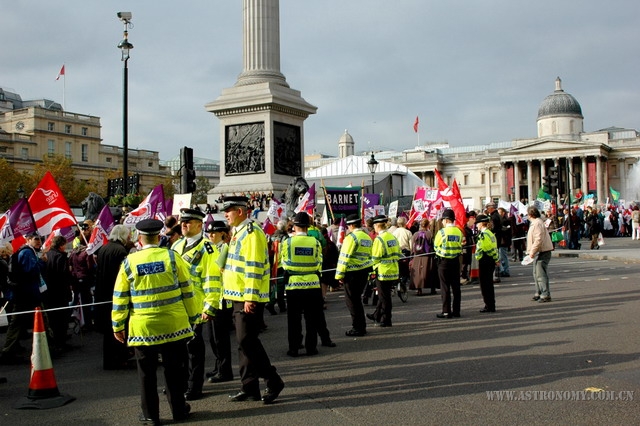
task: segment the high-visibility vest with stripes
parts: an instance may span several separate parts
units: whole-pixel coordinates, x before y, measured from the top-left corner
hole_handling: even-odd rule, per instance
[[[495,236],[491,230],[485,228],[480,232],[478,236],[478,240],[476,244],[476,248],[475,257],[479,260],[485,256],[491,258],[495,261],[499,260],[499,255],[497,245],[497,241]]]
[[[145,346],[156,345],[188,338],[193,335],[192,325],[201,314],[200,306],[196,302],[192,285],[190,281],[189,265],[174,252],[165,248],[151,247],[128,255],[121,265],[114,287],[112,315],[112,327],[114,332],[123,331],[128,321],[128,346]]]
[[[371,267],[373,263],[371,257],[372,241],[368,234],[359,228],[345,236],[340,252],[335,277],[338,280],[344,278],[346,272],[356,271]]]
[[[378,280],[387,281],[399,279],[399,266],[398,262],[400,258],[401,253],[397,239],[390,233],[385,230],[378,235],[373,242],[372,253],[373,268],[376,272]]]
[[[296,235],[283,241],[280,258],[281,265],[289,277],[285,289],[292,290],[320,288],[320,273],[322,265],[322,248],[321,244],[315,237],[306,235]]]
[[[201,238],[194,246],[185,251],[185,246],[188,240],[184,238],[178,241],[172,246],[172,250],[176,251],[190,266],[190,272],[196,298],[203,311],[209,314],[213,314],[215,310],[220,309],[222,292],[221,273],[218,262],[219,252],[217,246],[205,238]],[[203,322],[200,318],[199,322]]]
[[[463,235],[461,230],[455,225],[451,225],[443,228],[437,233],[434,242],[435,251],[437,256],[448,259],[455,259],[460,255],[462,251]]]
[[[241,224],[237,226],[229,244],[227,258],[223,275],[223,296],[224,300],[258,302],[265,303],[269,301],[270,273],[267,239],[262,229],[252,221],[246,220]]]

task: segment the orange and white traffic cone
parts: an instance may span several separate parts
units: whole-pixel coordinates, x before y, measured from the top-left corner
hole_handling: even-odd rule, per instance
[[[31,360],[31,378],[27,397],[23,398],[14,404],[14,408],[21,409],[43,409],[59,407],[75,400],[72,396],[61,394],[58,389],[53,368],[47,341],[43,318],[40,308],[36,308],[34,316],[33,339],[33,346]]]
[[[470,282],[471,284],[475,284],[479,282],[479,265],[478,261],[475,256],[476,248],[475,244],[472,249],[472,257],[470,275]]]

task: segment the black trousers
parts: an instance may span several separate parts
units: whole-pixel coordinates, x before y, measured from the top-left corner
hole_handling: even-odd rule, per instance
[[[230,329],[233,319],[233,307],[225,307],[217,312],[214,319],[206,323],[205,332],[209,339],[211,348],[216,359],[214,369],[214,373],[224,378],[233,378],[231,350],[230,333]]]
[[[351,316],[353,329],[360,331],[366,331],[366,323],[364,309],[362,301],[362,295],[367,283],[368,277],[372,270],[372,268],[366,268],[361,270],[346,272],[344,278],[345,302]]]
[[[486,309],[495,310],[495,294],[493,280],[493,275],[495,266],[495,262],[492,258],[484,256],[479,262],[479,276],[481,292]]]
[[[265,379],[266,386],[275,385],[281,380],[275,369],[271,364],[269,358],[259,338],[259,333],[262,322],[264,307],[264,303],[258,303],[255,312],[247,315],[244,311],[244,302],[233,301],[233,313],[235,324],[239,355],[239,369],[242,385],[242,390],[248,393],[256,394],[259,393],[259,378]]]
[[[185,403],[184,391],[187,374],[187,338],[179,341],[149,346],[135,346],[135,352],[137,363],[139,380],[141,389],[141,409],[146,418],[159,419],[159,401],[157,381],[158,354],[162,355],[167,399],[174,417],[181,417],[184,411]]]
[[[458,258],[450,259],[438,257],[438,274],[440,283],[442,302],[442,313],[447,313],[455,315],[460,315],[461,298],[460,279],[459,273],[460,267],[460,262]]]
[[[199,323],[194,328],[194,335],[192,339],[188,341],[187,345],[189,365],[188,366],[188,376],[187,389],[193,392],[201,392],[203,387],[205,371],[205,344],[203,336],[204,323]]]
[[[382,281],[376,278],[376,284],[378,292],[378,300],[376,308],[373,315],[378,322],[388,325],[392,325],[391,316],[392,306],[391,291],[392,287],[398,282],[395,280],[388,280]]]
[[[312,289],[301,289],[287,290],[287,306],[288,340],[289,350],[296,352],[303,338],[302,333],[302,318],[304,315],[305,329],[305,347],[308,353],[317,350],[317,340],[319,328],[320,318],[324,316],[323,310],[322,293],[321,287]]]

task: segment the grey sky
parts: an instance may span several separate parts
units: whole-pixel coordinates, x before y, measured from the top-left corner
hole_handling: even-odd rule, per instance
[[[612,126],[639,128],[640,94],[640,27],[637,22],[640,6],[637,0],[526,1],[502,0],[465,1],[403,0],[280,0],[281,70],[292,87],[319,110],[305,121],[305,151],[337,155],[337,142],[346,128],[355,139],[357,151],[412,148],[419,140],[412,128],[416,115],[420,117],[420,143],[446,141],[452,146],[475,145],[536,136],[536,112],[542,100],[554,90],[554,78],[561,76],[564,90],[581,102],[586,132]],[[66,66],[66,110],[101,117],[103,143],[122,145],[122,65],[117,45],[122,37],[122,26],[116,16],[116,11],[132,11],[134,27],[128,33],[134,46],[129,63],[129,147],[159,151],[163,161],[177,155],[181,146],[193,147],[195,156],[219,159],[219,120],[203,108],[205,104],[216,99],[224,88],[231,87],[242,70],[242,0],[152,1],[61,1],[31,0],[5,3],[0,14],[0,36],[3,42],[0,70],[0,86],[16,91],[25,99],[47,98],[62,103],[63,82],[54,80],[63,62]]]

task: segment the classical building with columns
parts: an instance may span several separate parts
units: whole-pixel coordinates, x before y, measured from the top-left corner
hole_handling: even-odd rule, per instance
[[[479,208],[490,200],[527,201],[536,199],[540,188],[551,167],[556,167],[560,176],[560,195],[595,194],[598,203],[605,203],[609,195],[609,187],[621,193],[621,198],[630,201],[640,200],[640,136],[637,130],[612,127],[592,132],[584,132],[582,109],[577,100],[563,90],[561,81],[558,77],[555,82],[555,90],[543,100],[538,110],[537,123],[538,137],[530,139],[515,139],[511,141],[464,147],[422,146],[400,152],[376,152],[376,158],[399,163],[407,167],[424,181],[426,186],[435,186],[434,168],[438,170],[447,182],[457,181],[462,195],[473,208]],[[346,136],[342,136],[339,145],[342,150]],[[319,163],[316,157],[311,163]],[[348,135],[349,143],[353,139]]]

